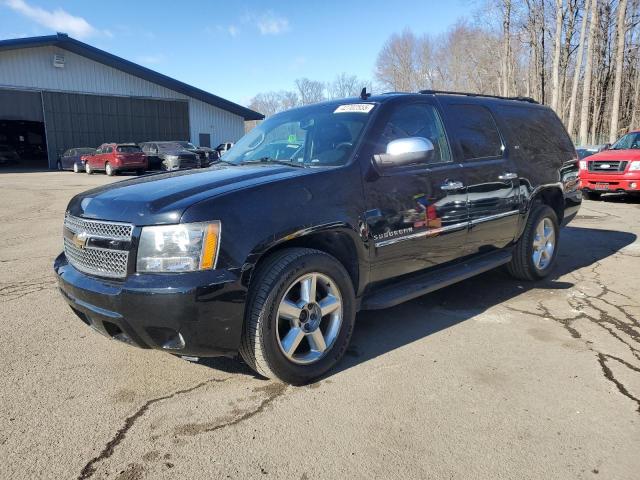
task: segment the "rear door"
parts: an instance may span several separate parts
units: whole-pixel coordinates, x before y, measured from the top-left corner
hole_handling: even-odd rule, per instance
[[[409,137],[424,137],[431,141],[435,149],[433,157],[429,162],[385,170],[382,176],[372,176],[364,182],[367,210],[365,214],[369,235],[373,242],[371,280],[378,281],[438,265],[461,256],[467,232],[466,194],[460,165],[454,161],[439,107],[435,101],[427,97],[417,100],[413,96],[387,107],[373,133],[372,154],[384,153],[389,141]]]
[[[463,168],[467,191],[467,199],[469,222],[469,229],[464,250],[467,255],[504,247],[513,240],[516,234],[521,203],[519,184],[519,176],[515,162],[509,157],[505,142],[498,128],[492,112],[486,106],[476,103],[465,103],[464,99],[445,99],[447,118],[454,132],[456,154]]]

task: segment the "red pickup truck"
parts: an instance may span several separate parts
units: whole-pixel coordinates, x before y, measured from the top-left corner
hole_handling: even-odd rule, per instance
[[[101,145],[93,155],[86,157],[85,170],[89,175],[97,171],[103,171],[110,176],[114,175],[121,171],[131,170],[141,174],[148,168],[148,158],[136,144],[128,143],[124,144],[108,143]]]
[[[617,193],[640,194],[640,130],[627,133],[608,149],[579,161],[579,168],[580,186],[585,198],[597,199],[604,193]]]

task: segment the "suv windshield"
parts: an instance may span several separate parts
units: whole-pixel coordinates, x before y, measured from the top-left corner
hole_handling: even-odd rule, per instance
[[[117,152],[122,153],[137,153],[141,152],[141,149],[137,146],[118,146],[116,150]]]
[[[197,149],[197,147],[191,143],[189,142],[183,141],[181,141],[176,143],[186,149]]]
[[[640,149],[640,132],[636,132],[634,133],[630,133],[626,135],[619,139],[611,148],[612,150],[635,149]]]
[[[78,148],[74,150],[76,150],[76,154],[79,155],[85,155],[92,154],[96,152],[96,149],[92,148]]]
[[[185,149],[184,148],[183,146],[177,143],[169,142],[171,143],[158,143],[157,146],[159,151],[162,152],[173,152],[181,150]]]
[[[262,123],[242,138],[224,157],[225,162],[238,164],[254,162],[289,162],[303,166],[339,166],[347,162],[369,119],[373,104],[342,105],[330,104],[332,105],[316,105],[292,110],[275,115]]]

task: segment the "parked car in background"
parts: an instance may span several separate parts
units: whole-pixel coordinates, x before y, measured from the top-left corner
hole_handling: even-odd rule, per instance
[[[200,162],[196,154],[183,148],[181,145],[175,142],[158,141],[160,142],[146,142],[140,144],[141,149],[147,156],[149,164],[149,169],[153,170],[158,169],[166,171],[191,168],[196,168],[200,166]]]
[[[640,194],[640,131],[635,131],[627,134],[622,137],[608,149],[580,160],[579,167],[580,186],[585,197],[593,199],[599,199],[603,193],[617,193]]]
[[[91,174],[97,171],[104,171],[107,175],[111,176],[123,171],[135,171],[141,175],[148,167],[148,162],[147,157],[142,151],[139,146],[133,143],[123,143],[119,144],[113,143],[105,143],[99,147],[93,155],[86,157],[85,169],[86,173]]]
[[[603,144],[601,145],[588,145],[575,147],[578,154],[579,159],[582,159],[600,152],[608,148],[608,145]]]
[[[20,159],[19,155],[17,153],[13,148],[8,145],[0,144],[0,165],[4,165],[14,163],[18,163]]]
[[[220,155],[217,150],[207,147],[200,146],[199,149],[205,152],[206,158],[206,162],[201,165],[202,167],[206,167],[219,160],[220,156]]]
[[[220,157],[233,147],[234,143],[232,142],[225,142],[217,146],[215,150],[218,152]]]
[[[75,196],[68,204],[64,221],[64,252],[57,257],[54,267],[63,298],[82,321],[101,334],[129,344],[192,357],[233,355],[239,352],[248,365],[263,376],[294,384],[305,384],[325,374],[347,351],[357,311],[387,308],[506,264],[515,279],[534,281],[550,276],[557,259],[561,228],[577,215],[582,197],[577,189],[575,148],[555,112],[528,99],[509,99],[426,91],[422,94],[394,94],[326,102],[275,114],[250,131],[216,166],[175,175],[157,175],[113,184]]]
[[[88,156],[95,154],[96,150],[95,148],[81,147],[83,148],[73,148],[66,151],[61,155],[57,162],[57,166],[58,170],[72,170],[76,173],[85,171],[85,161]]]
[[[177,143],[183,147],[184,149],[196,154],[199,161],[199,167],[206,166],[209,164],[206,151],[196,146],[190,142],[186,141],[176,141],[173,143]]]

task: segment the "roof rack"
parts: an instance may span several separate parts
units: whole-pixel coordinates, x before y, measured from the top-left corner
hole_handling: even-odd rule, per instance
[[[519,96],[513,97],[507,97],[494,95],[474,93],[464,92],[451,91],[439,90],[431,90],[420,90],[419,93],[422,94],[441,94],[458,95],[478,97],[494,98],[498,99],[509,100],[522,101],[535,104],[538,104],[538,102],[532,98],[528,97]]]

